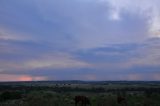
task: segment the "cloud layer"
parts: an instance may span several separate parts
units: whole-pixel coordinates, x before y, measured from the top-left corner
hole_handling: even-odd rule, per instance
[[[135,0],[134,2],[131,0],[77,0],[60,0],[62,1],[54,0],[29,0],[25,1],[19,0],[11,1],[13,0],[1,0],[0,3],[0,81],[12,81],[17,80],[21,81],[26,80],[62,80],[69,79],[77,80],[75,79],[84,80],[160,80],[160,25],[160,15],[159,0]]]

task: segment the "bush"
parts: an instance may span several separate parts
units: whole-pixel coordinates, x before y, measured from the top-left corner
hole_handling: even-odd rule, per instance
[[[10,100],[21,99],[22,97],[22,93],[17,91],[11,92],[13,91],[4,91],[6,92],[2,92],[2,94],[0,96],[0,101],[5,101]]]

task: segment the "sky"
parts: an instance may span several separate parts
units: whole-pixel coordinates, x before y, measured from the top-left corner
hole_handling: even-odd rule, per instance
[[[66,80],[89,80],[93,81],[110,80],[147,81],[153,80],[154,81],[160,81],[160,5],[160,0],[85,0],[0,0],[0,81],[21,81]]]

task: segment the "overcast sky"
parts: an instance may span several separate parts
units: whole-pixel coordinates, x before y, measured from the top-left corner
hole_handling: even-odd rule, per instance
[[[160,0],[0,0],[0,81],[26,81],[49,80],[148,80],[160,80],[160,5]]]

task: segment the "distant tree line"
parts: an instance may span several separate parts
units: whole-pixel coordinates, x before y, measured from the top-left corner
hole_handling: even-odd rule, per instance
[[[0,88],[0,92],[7,91],[19,91],[24,92],[37,91],[41,91],[45,90],[47,91],[62,92],[93,92],[97,93],[110,92],[121,92],[119,91],[125,92],[130,91],[145,92],[150,93],[154,92],[156,93],[160,93],[160,89],[159,87],[155,88],[151,87],[138,87],[130,88],[132,87],[128,88],[129,87],[123,88],[110,88],[106,89],[103,87],[97,87],[85,88],[79,87],[63,86],[16,86],[8,85],[4,85],[2,86],[1,84]]]

